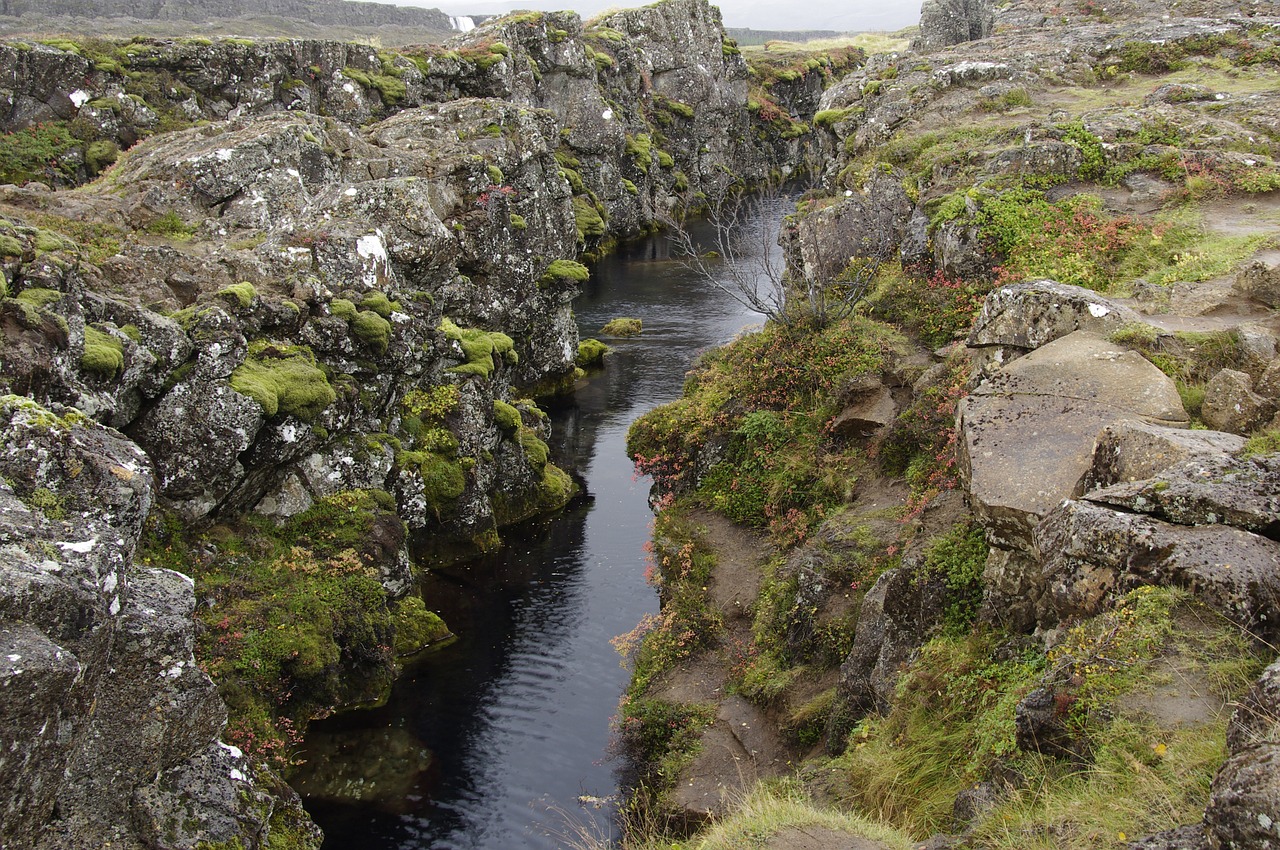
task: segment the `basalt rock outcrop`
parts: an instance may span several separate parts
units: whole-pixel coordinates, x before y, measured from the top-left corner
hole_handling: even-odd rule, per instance
[[[3,717],[0,779],[6,801],[0,839],[8,847],[58,848],[103,843],[124,847],[186,847],[198,842],[245,840],[255,848],[291,835],[303,846],[318,846],[318,837],[287,786],[218,741],[227,712],[213,684],[192,657],[194,592],[190,578],[172,571],[134,567],[131,559],[154,496],[151,461],[132,441],[71,409],[52,410],[11,394],[0,399],[5,451],[0,455],[4,484],[0,486],[0,538],[5,552],[0,597],[0,689]],[[201,769],[202,781],[191,786],[172,782],[171,776]],[[199,802],[212,796],[222,798],[221,821]],[[153,832],[135,830],[138,818],[164,824]]]

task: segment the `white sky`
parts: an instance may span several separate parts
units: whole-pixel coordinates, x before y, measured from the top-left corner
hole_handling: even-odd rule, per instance
[[[812,0],[808,2],[787,0],[711,0],[720,7],[725,26],[777,30],[810,30],[814,29],[844,31],[895,30],[918,22],[921,0]],[[572,9],[586,18],[608,9],[647,5],[652,0],[442,0],[381,0],[400,4],[439,8],[447,14],[455,16],[474,14],[501,14],[514,9],[539,9],[543,10]]]

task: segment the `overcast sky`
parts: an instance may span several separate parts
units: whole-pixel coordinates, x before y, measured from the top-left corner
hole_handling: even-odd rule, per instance
[[[919,22],[920,0],[847,0],[843,2],[780,0],[713,0],[720,8],[726,26],[787,30],[815,29],[842,31],[894,30]],[[607,9],[647,5],[649,0],[630,2],[614,0],[455,0],[389,0],[404,5],[415,5],[438,8],[453,16],[476,14],[502,14],[513,9],[572,9],[587,18]]]

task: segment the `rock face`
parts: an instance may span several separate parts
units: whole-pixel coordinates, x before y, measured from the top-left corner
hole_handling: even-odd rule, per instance
[[[8,846],[56,848],[106,842],[123,847],[141,847],[134,833],[135,795],[165,799],[167,808],[184,808],[193,802],[182,790],[155,784],[157,776],[186,769],[214,749],[227,713],[213,685],[192,658],[194,593],[190,579],[175,572],[134,568],[131,557],[153,499],[151,463],[134,443],[72,410],[51,411],[23,398],[0,397],[0,421],[6,449],[0,457],[0,543],[4,549],[0,602],[2,750],[0,782],[6,800],[0,842]],[[242,759],[205,777],[205,792],[225,796],[228,816],[247,817],[246,794],[263,797],[281,830],[307,823],[293,794],[260,790],[254,771]],[[196,838],[221,841],[241,834],[197,831]],[[265,843],[271,830],[263,820],[260,840]]]
[[[1205,819],[1211,847],[1233,850],[1249,847],[1270,850],[1280,846],[1280,783],[1276,780],[1280,773],[1280,661],[1269,666],[1235,711],[1228,729],[1229,756],[1214,780]]]

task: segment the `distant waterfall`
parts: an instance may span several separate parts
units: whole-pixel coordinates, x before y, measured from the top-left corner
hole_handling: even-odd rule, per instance
[[[463,16],[461,17],[451,17],[450,22],[453,29],[462,32],[467,32],[475,28],[474,20],[471,17]]]

